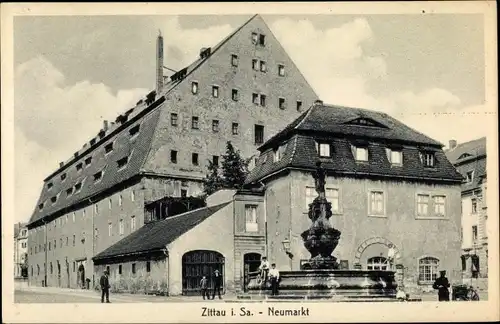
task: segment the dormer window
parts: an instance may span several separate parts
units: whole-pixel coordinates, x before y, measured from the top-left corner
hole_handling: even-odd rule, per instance
[[[234,54],[232,54],[231,57],[231,64],[233,67],[237,67],[238,65],[238,56]]]
[[[83,164],[82,163],[78,163],[76,166],[76,170],[79,171],[81,171],[83,167]]]
[[[252,43],[256,45],[258,42],[259,38],[257,33],[253,32],[252,33]]]
[[[49,190],[53,187],[53,183],[51,182],[50,181],[47,185],[47,187]]]
[[[430,152],[422,152],[421,151],[420,156],[421,161],[425,167],[434,167],[435,165],[435,158],[434,153]]]
[[[279,64],[278,67],[278,75],[281,76],[285,76],[285,66],[281,64]]]
[[[98,171],[100,172],[95,173],[93,177],[94,177],[94,181],[97,182],[101,180],[102,178],[102,171]]]
[[[355,161],[366,162],[368,161],[368,149],[367,147],[363,147],[357,146],[358,147],[354,147],[355,158],[357,160]]]
[[[81,182],[80,182],[76,184],[75,187],[75,193],[77,193],[81,190],[82,184]]]
[[[260,61],[260,71],[262,72],[266,72],[266,62],[264,61]]]
[[[39,206],[39,210],[42,210],[44,206],[44,203],[40,203],[42,204],[39,204],[38,208]]]
[[[137,126],[132,127],[129,131],[130,136],[132,136],[132,137],[137,135],[139,133],[140,125],[135,125]]]
[[[318,152],[320,157],[331,157],[331,153],[330,151],[331,147],[329,143],[316,142],[316,149]]]
[[[69,187],[66,191],[68,197],[69,196],[73,193],[73,187],[72,187],[70,189]]]
[[[213,85],[212,88],[212,95],[214,98],[218,98],[219,96],[219,87],[215,85]]]
[[[470,171],[466,173],[466,182],[468,183],[472,183],[474,179],[474,171]]]
[[[471,154],[467,153],[462,153],[464,154],[460,155],[458,159],[462,159],[472,156]]]
[[[64,174],[61,174],[60,179],[61,177],[61,181],[64,181],[65,180],[67,176],[66,173],[62,173]]]
[[[279,107],[280,109],[284,109],[286,108],[285,99],[283,98],[279,98],[279,103],[278,101]]]
[[[105,154],[107,154],[111,152],[112,150],[113,152],[113,143],[110,143],[106,145],[104,149],[105,149]]]
[[[51,199],[51,201],[54,205],[57,201],[57,196],[53,196]]]
[[[198,82],[192,82],[191,89],[193,94],[197,94],[198,92]]]
[[[118,170],[120,170],[126,167],[126,166],[128,162],[128,157],[124,157],[124,158],[118,160],[117,162]]]
[[[402,159],[403,157],[402,152],[401,150],[397,150],[389,149],[388,151],[388,155],[389,161],[392,165],[401,166],[402,164]]]
[[[92,161],[92,157],[91,156],[85,159],[85,164],[86,166],[90,165]]]
[[[278,148],[274,150],[274,162],[276,162],[280,161],[281,157],[281,152],[279,148]]]

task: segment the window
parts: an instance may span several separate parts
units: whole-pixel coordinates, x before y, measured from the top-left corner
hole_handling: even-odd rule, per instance
[[[135,193],[132,189],[131,194],[131,201],[135,201]]]
[[[239,124],[237,123],[232,123],[232,134],[234,135],[238,135],[239,131]]]
[[[79,192],[81,190],[82,184],[81,182],[80,182],[76,184],[75,187],[75,193]]]
[[[473,241],[477,241],[478,237],[478,227],[477,225],[473,225],[472,228],[472,237]]]
[[[439,261],[437,258],[429,257],[424,257],[419,260],[419,283],[425,283],[430,284],[434,282],[437,278],[438,269],[439,265]]]
[[[434,214],[437,216],[445,216],[445,196],[433,196],[434,204]]]
[[[356,161],[368,161],[368,149],[365,147],[355,147],[355,157]]]
[[[176,113],[171,113],[171,126],[178,126],[178,114]]]
[[[53,246],[54,249],[58,248],[57,247],[57,241],[58,240],[54,239]]]
[[[259,38],[257,33],[252,32],[252,43],[256,45],[257,43],[258,45],[258,42]]]
[[[260,105],[263,107],[267,106],[266,105],[266,95],[262,94],[260,96]]]
[[[301,111],[302,107],[302,101],[297,101],[296,103],[296,107],[297,111]]]
[[[232,54],[231,57],[231,64],[233,67],[237,67],[238,65],[238,56],[234,54]]]
[[[69,237],[66,237],[66,246],[70,245],[69,244]]]
[[[86,214],[85,208],[82,213],[82,218],[85,218]]]
[[[108,236],[112,236],[112,223],[110,223],[112,222],[108,223]]]
[[[261,34],[259,36],[259,45],[264,46],[265,46],[265,35]]]
[[[40,203],[42,204],[38,204],[40,205],[38,206],[40,210],[42,210],[44,206],[44,203]],[[234,135],[234,130],[233,133]]]
[[[330,157],[330,144],[328,143],[316,143],[317,151],[319,147],[319,152],[318,152],[320,157]]]
[[[193,94],[197,94],[198,92],[198,82],[192,82],[191,89],[191,90]]]
[[[429,195],[422,194],[418,194],[417,197],[417,215],[420,216],[428,216],[429,210]]]
[[[181,196],[182,198],[186,198],[187,196],[187,189],[181,189]]]
[[[173,150],[171,150],[170,155],[170,159],[172,163],[177,163],[177,151]]]
[[[257,206],[253,205],[246,205],[245,207],[245,211],[246,223],[245,230],[248,232],[256,232],[258,231],[257,212]]]
[[[135,216],[131,216],[131,231],[135,231],[136,227],[136,220]]]
[[[123,202],[122,195],[120,194],[118,198],[119,202],[118,200],[118,205],[121,206],[122,206]]]
[[[129,135],[133,137],[137,135],[138,135],[140,127],[140,125],[136,125],[129,130]]]
[[[108,201],[109,208],[111,211],[112,207],[112,201],[111,197]]]
[[[478,213],[477,212],[477,200],[476,198],[472,198],[471,200],[471,204],[472,210],[470,211],[474,214]]]
[[[305,207],[308,211],[309,207],[309,206],[317,196],[317,194],[314,187],[306,187],[305,198]]]
[[[53,182],[52,184],[51,182],[47,184],[47,188],[50,190],[53,186]]]
[[[423,152],[425,153],[421,153],[420,156],[421,160],[425,167],[434,167],[435,163],[434,154],[429,152]]]
[[[73,235],[73,246],[77,245],[76,244],[76,235]]]
[[[277,162],[281,160],[281,154],[282,156],[281,152],[282,153],[281,147],[278,147],[278,148],[274,150],[274,162]]]
[[[219,132],[219,120],[212,120],[212,131],[215,132]]]
[[[381,191],[371,191],[370,194],[370,215],[384,215],[384,193]]]
[[[102,171],[100,171],[94,174],[94,181],[97,182],[101,180],[102,178]]]
[[[70,189],[69,187],[66,191],[68,197],[69,196],[73,193],[73,187],[72,187]]]
[[[64,174],[61,174],[60,179],[61,177],[61,181],[64,181],[65,180],[67,176],[66,173],[62,173]]]
[[[194,165],[198,165],[198,153],[192,153],[192,164]]]
[[[372,257],[367,260],[367,270],[387,270],[388,265],[387,264],[387,259],[384,257],[379,257]]]
[[[106,154],[110,153],[113,149],[113,143],[110,143],[106,145],[105,148],[105,152]]]
[[[128,157],[124,157],[120,159],[117,162],[118,171],[119,170],[121,170],[125,168],[128,162]]]
[[[285,66],[281,64],[279,64],[278,67],[278,75],[281,76],[285,76]]]
[[[466,182],[468,183],[472,183],[474,178],[474,171],[470,171],[466,173]]]
[[[98,214],[99,211],[98,204],[97,202],[94,206],[94,213],[97,214]]]
[[[60,238],[60,248],[62,248],[63,244],[63,240],[64,239]]]
[[[214,85],[213,87],[212,85],[212,95],[214,98],[218,98],[219,96],[219,87]]]
[[[264,141],[264,126],[260,125],[254,125],[254,136],[255,144],[258,145],[263,143]]]
[[[51,198],[51,202],[54,204],[55,204],[57,200],[57,196],[55,196]]]
[[[257,105],[258,103],[259,105],[259,95],[255,93],[252,93],[252,103]]]
[[[254,59],[252,59],[252,69],[254,70],[258,70],[258,60]]]
[[[325,192],[326,198],[331,204],[333,214],[334,213],[338,213],[340,212],[339,189],[333,188],[326,188]]]
[[[118,268],[118,274],[121,275],[122,273],[122,265],[119,265]]]
[[[392,165],[402,165],[402,151],[392,150],[390,150],[390,161]]]
[[[50,264],[50,274],[53,274],[53,265],[51,261]]]
[[[217,165],[218,167],[219,161],[219,156],[215,156],[215,154],[212,158],[212,163],[213,165]]]
[[[194,116],[193,118],[192,116],[192,129],[199,129],[198,121],[198,117]]]
[[[283,98],[279,98],[279,103],[278,101],[279,107],[280,109],[284,109],[286,108],[285,103],[285,99]]]
[[[79,171],[81,171],[83,167],[83,164],[82,163],[78,163],[76,166],[76,170]]]
[[[147,261],[146,264],[146,271],[147,273],[151,272],[151,265],[150,261]]]
[[[266,62],[264,61],[260,61],[260,71],[262,72],[266,72]]]
[[[232,89],[232,100],[234,101],[238,101],[239,99],[238,90],[236,89]]]
[[[85,159],[85,164],[86,166],[90,165],[92,161],[92,157],[89,157]]]
[[[132,269],[132,274],[135,274],[136,272],[136,263],[132,263],[132,267],[131,271]]]
[[[119,234],[122,235],[124,234],[124,224],[123,219],[120,219],[119,224]]]

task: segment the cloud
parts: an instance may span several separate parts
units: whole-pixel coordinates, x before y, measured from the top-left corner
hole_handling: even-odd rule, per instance
[[[95,84],[85,81],[70,85],[66,85],[64,75],[50,62],[43,55],[17,66],[15,73],[15,102],[14,106],[15,128],[15,151],[16,206],[21,209],[15,213],[22,219],[26,219],[30,214],[37,199],[43,179],[57,168],[58,161],[65,161],[80,147],[98,132],[104,119],[114,120],[119,113],[134,106],[138,99],[147,93],[147,89],[132,89],[119,91],[115,96],[108,87],[103,84]]]

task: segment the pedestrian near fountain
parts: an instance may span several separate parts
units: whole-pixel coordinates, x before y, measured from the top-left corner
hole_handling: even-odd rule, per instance
[[[279,282],[280,276],[279,271],[276,267],[276,263],[272,263],[271,268],[269,271],[269,276],[271,283],[271,291],[272,291],[271,295],[274,296],[278,295],[279,293]]]
[[[266,257],[262,257],[261,263],[259,267],[261,279],[264,284],[267,282],[268,275],[269,269],[269,262],[268,262]]]
[[[449,301],[449,291],[448,289],[450,286],[448,279],[446,276],[446,271],[441,269],[440,273],[440,277],[436,279],[433,285],[433,288],[438,290],[438,300],[441,301]]]
[[[389,270],[392,270],[393,268],[394,261],[395,255],[395,249],[393,244],[389,244],[389,247],[387,259],[389,266]]]
[[[106,303],[110,303],[109,298],[109,291],[110,287],[109,278],[109,273],[106,269],[100,279],[101,295],[101,303],[104,303],[105,298],[106,299]]]
[[[203,299],[204,301],[206,296],[207,299],[211,299],[210,298],[208,291],[208,281],[206,277],[207,276],[203,276],[200,282],[200,286]]]

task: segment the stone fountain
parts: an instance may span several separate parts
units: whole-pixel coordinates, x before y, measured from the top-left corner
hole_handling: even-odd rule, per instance
[[[313,174],[316,190],[318,195],[309,206],[308,215],[312,222],[312,226],[301,234],[305,247],[312,256],[302,264],[300,271],[280,271],[281,280],[278,296],[269,296],[270,298],[289,299],[326,299],[340,301],[396,301],[396,288],[395,271],[377,270],[339,269],[339,264],[332,254],[339,242],[341,232],[330,225],[329,219],[332,215],[331,203],[327,201],[325,194],[325,186],[326,172],[318,161],[316,170]],[[247,298],[253,295],[266,296],[270,294],[270,288],[269,283],[261,283],[256,274],[249,278],[247,288],[247,294],[241,298]]]

